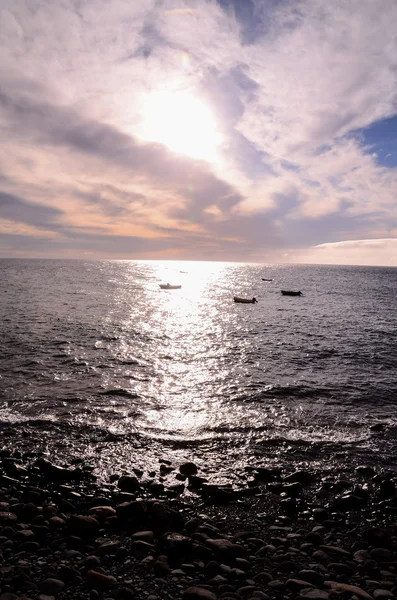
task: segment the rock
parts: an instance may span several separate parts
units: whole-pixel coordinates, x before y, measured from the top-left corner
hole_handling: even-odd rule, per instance
[[[320,590],[316,588],[307,588],[300,591],[300,597],[305,598],[309,600],[329,600],[329,596],[330,597],[328,593],[322,590]]]
[[[66,469],[53,464],[49,461],[43,458],[41,458],[36,461],[36,465],[40,470],[45,477],[52,482],[60,484],[64,483],[69,482],[76,479],[77,475],[74,471],[70,469]]]
[[[341,548],[336,546],[325,545],[321,545],[320,544],[319,549],[327,553],[327,554],[331,554],[346,557],[346,558],[351,557],[351,553]]]
[[[134,591],[130,588],[126,587],[120,587],[114,594],[114,596],[115,600],[136,600],[136,596]],[[149,597],[145,600],[149,600],[150,596]]]
[[[392,544],[392,539],[388,532],[380,528],[374,527],[370,527],[372,528],[365,529],[362,534],[363,539],[371,545],[380,548],[391,548]]]
[[[185,590],[182,596],[183,600],[217,600],[216,595],[207,589],[193,586]]]
[[[393,555],[392,551],[384,548],[373,548],[369,553],[372,559],[373,559],[377,562],[391,562],[393,559]]]
[[[140,485],[138,480],[135,476],[129,475],[123,475],[118,481],[118,487],[121,491],[130,493],[134,493],[140,490]]]
[[[333,506],[338,510],[343,511],[356,510],[360,510],[366,502],[366,499],[360,496],[352,494],[344,494],[346,495],[339,496],[334,499]]]
[[[17,522],[17,517],[18,516],[13,513],[7,511],[4,511],[0,512],[0,525],[10,525]]]
[[[152,543],[154,539],[154,535],[153,531],[140,531],[133,534],[132,534],[131,538],[133,541],[137,540],[141,540],[150,543]]]
[[[217,556],[224,559],[230,559],[238,556],[241,557],[246,557],[246,551],[243,547],[233,543],[226,539],[219,538],[221,539],[210,539],[206,540],[206,544],[214,553]]]
[[[314,586],[306,581],[304,581],[297,579],[291,578],[286,581],[286,586],[295,591],[306,588],[313,588]]]
[[[192,545],[192,539],[175,532],[169,532],[160,537],[157,543],[157,549],[160,554],[166,555],[173,559],[179,560],[185,556],[190,554]]]
[[[66,521],[63,519],[57,516],[53,516],[48,520],[49,524],[49,526],[53,529],[60,529],[66,526]]]
[[[312,557],[315,561],[320,563],[323,564],[327,564],[329,561],[330,563],[330,558],[328,554],[325,552],[321,550],[316,550],[318,551],[313,552]]]
[[[368,551],[369,550],[362,549],[356,551],[353,556],[354,561],[359,562],[357,563],[362,563],[366,562],[371,559],[370,555]]]
[[[149,555],[154,549],[154,545],[146,542],[142,540],[135,540],[131,545],[131,553],[134,557],[142,559],[143,558]]]
[[[325,581],[324,586],[330,588],[332,592],[341,593],[349,593],[353,596],[354,595],[363,600],[373,600],[371,595],[369,594],[361,588],[357,586],[353,585],[331,581]]]
[[[192,462],[185,462],[179,466],[179,472],[183,475],[187,477],[193,476],[197,474],[198,470],[197,466]]]
[[[87,581],[89,586],[99,591],[103,591],[110,588],[114,582],[114,578],[110,576],[101,573],[90,569],[87,573]]]
[[[308,485],[312,483],[315,479],[314,475],[308,471],[302,470],[293,473],[285,477],[284,477],[283,481],[288,482],[297,482],[303,485]]]
[[[261,582],[266,584],[273,580],[273,578],[271,574],[267,572],[264,571],[257,574],[253,577],[253,580],[256,581]]]
[[[116,553],[119,549],[122,543],[118,540],[111,540],[113,541],[108,541],[103,543],[97,548],[96,552],[101,555],[105,555],[116,554]]]
[[[157,559],[153,565],[153,569],[155,574],[157,577],[161,577],[167,575],[171,570],[171,568],[168,561],[168,557],[165,555],[160,555]]]
[[[373,592],[373,597],[377,600],[388,600],[395,597],[393,593],[388,590],[382,589],[375,589]]]
[[[298,579],[300,579],[304,581],[306,581],[316,586],[320,586],[323,584],[324,580],[324,576],[321,574],[313,570],[303,569],[305,570],[301,570],[298,574]]]
[[[90,515],[100,520],[108,518],[116,515],[116,510],[113,508],[109,506],[96,506],[89,509],[91,510],[88,511]]]
[[[68,528],[71,534],[81,538],[88,539],[93,539],[97,537],[100,528],[100,524],[94,517],[81,515],[71,515],[67,522]]]
[[[255,586],[249,585],[248,586],[244,586],[237,589],[237,593],[239,597],[240,596],[244,598],[247,598],[253,595],[251,594],[256,590]]]
[[[65,586],[64,582],[58,579],[52,578],[48,578],[41,582],[40,587],[40,591],[48,595],[57,595],[62,592]]]
[[[360,465],[356,467],[355,471],[359,474],[365,476],[371,477],[375,475],[376,471],[375,470],[372,466],[366,465]]]

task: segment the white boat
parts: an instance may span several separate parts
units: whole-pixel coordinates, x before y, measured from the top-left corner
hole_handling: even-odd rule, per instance
[[[161,289],[169,290],[178,289],[179,289],[183,286],[179,285],[172,285],[168,283],[166,284],[159,284]]]

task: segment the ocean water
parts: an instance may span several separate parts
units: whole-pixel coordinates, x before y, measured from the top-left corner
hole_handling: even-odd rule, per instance
[[[80,454],[93,459],[102,469],[127,468],[131,462],[149,464],[160,456],[179,455],[233,470],[237,462],[252,457],[262,460],[324,461],[331,469],[335,461],[380,462],[391,467],[396,464],[397,329],[396,324],[397,269],[374,267],[304,266],[195,262],[141,261],[1,260],[0,265],[0,433],[25,447],[33,443],[50,454],[64,457]],[[233,303],[233,295],[258,298],[256,305]],[[302,290],[302,297],[281,296],[280,289]],[[181,284],[180,290],[160,290],[159,283]]]

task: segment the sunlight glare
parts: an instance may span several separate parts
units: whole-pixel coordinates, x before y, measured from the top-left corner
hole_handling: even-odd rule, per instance
[[[221,136],[217,129],[216,121],[208,106],[204,102],[187,92],[155,92],[147,102],[144,109],[143,135],[145,139],[166,145],[172,151],[198,159],[210,161],[215,159],[217,150],[222,140]]]

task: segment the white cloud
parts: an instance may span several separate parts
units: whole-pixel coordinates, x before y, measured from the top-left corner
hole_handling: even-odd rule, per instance
[[[292,227],[297,234],[299,222],[313,221],[312,241],[302,234],[301,245],[317,241],[317,223],[338,215],[338,221],[321,229],[324,241],[387,233],[387,224],[396,219],[397,170],[383,167],[358,138],[345,137],[352,131],[397,113],[397,5],[394,0],[356,0],[325,3],[321,0],[274,3],[256,0],[256,18],[264,23],[262,34],[257,29],[248,44],[241,32],[249,30],[249,23],[241,24],[231,10],[225,12],[215,0],[146,2],[85,0],[75,1],[15,0],[0,7],[0,89],[39,106],[54,108],[54,115],[75,114],[77,134],[88,119],[134,139],[141,126],[147,98],[158,90],[182,89],[211,102],[225,141],[220,159],[208,166],[178,157],[165,158],[164,151],[144,144],[136,161],[120,164],[120,156],[85,155],[46,138],[44,119],[41,132],[18,134],[18,122],[3,116],[0,162],[4,191],[49,206],[61,206],[65,212],[61,222],[73,224],[89,215],[92,226],[105,228],[112,234],[131,232],[150,238],[157,229],[197,232],[206,237],[216,234],[217,239],[235,239],[240,219],[250,219],[255,229],[255,214],[265,215],[268,226],[262,249],[279,242],[280,234],[288,246]],[[187,189],[188,170],[197,193],[193,205]],[[245,251],[251,251],[248,221],[244,221]],[[89,204],[86,194],[101,194],[102,202]],[[118,193],[99,192],[111,185]],[[123,194],[142,198],[129,202]],[[120,208],[117,218],[109,213]]]

